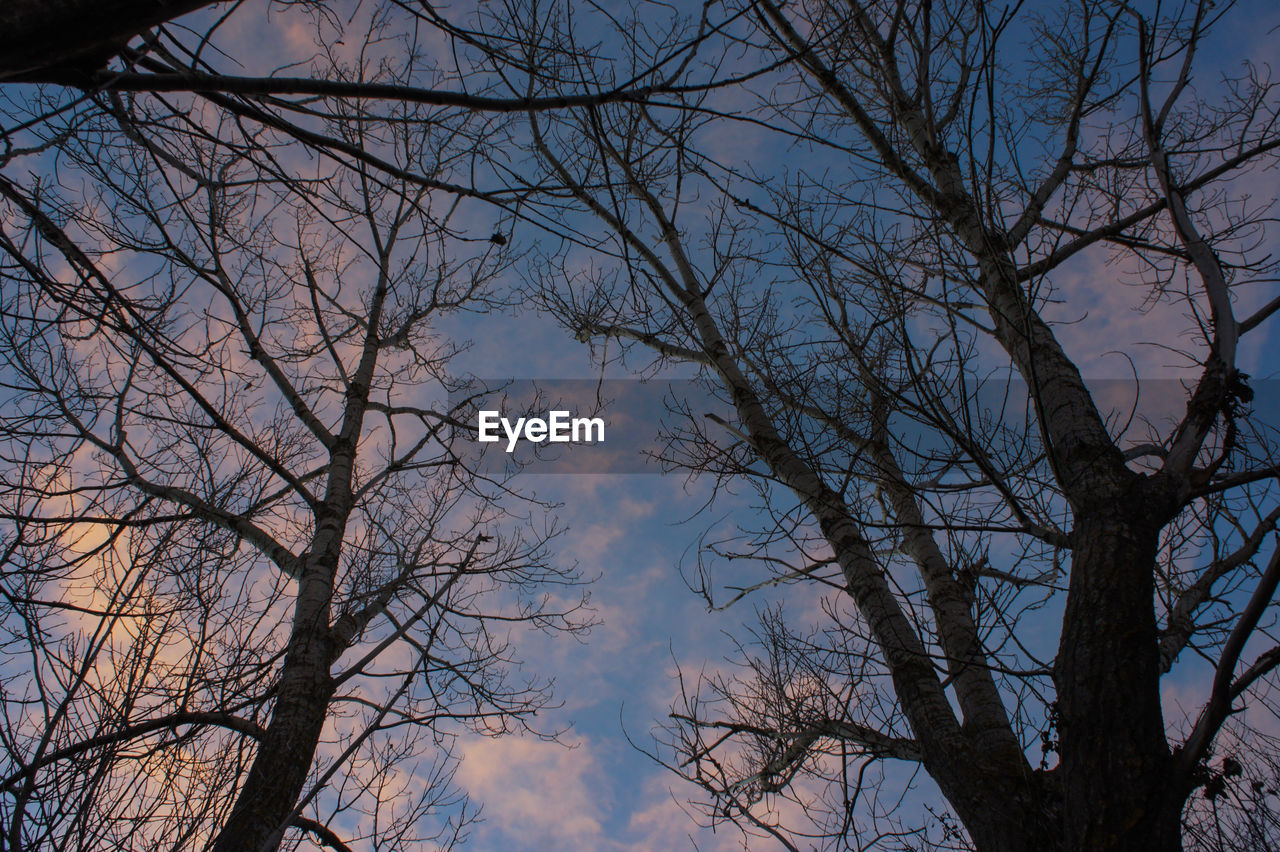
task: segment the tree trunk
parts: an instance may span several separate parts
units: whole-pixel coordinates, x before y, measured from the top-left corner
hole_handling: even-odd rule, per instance
[[[1031,771],[1024,761],[1020,770],[1015,767],[978,769],[972,762],[957,760],[952,775],[964,784],[960,790],[954,784],[940,785],[977,850],[983,852],[1068,852],[1069,847],[1063,845],[1058,801],[1045,774]],[[938,778],[930,764],[930,775]]]
[[[323,728],[334,686],[330,671],[329,617],[332,594],[332,570],[309,563],[300,585],[291,638],[281,673],[278,695],[274,704],[271,722],[259,744],[255,758],[230,815],[214,843],[213,852],[257,852],[276,849],[287,827],[286,821],[303,790]]]
[[[985,750],[926,756],[926,768],[937,782],[980,852],[1180,852],[1180,811],[1185,796],[1171,787],[1173,763],[1166,739],[1160,700],[1158,637],[1153,602],[1153,572],[1160,528],[1158,496],[1146,494],[1141,481],[1134,480],[1132,494],[1076,515],[1070,587],[1055,675],[1059,723],[1059,767],[1048,773],[1031,771],[1024,761],[999,766]]]
[[[1070,586],[1055,674],[1059,719],[1059,767],[1065,847],[1074,850],[1144,850],[1172,852],[1181,848],[1179,837],[1180,802],[1168,794],[1172,764],[1160,705],[1158,636],[1153,604],[1153,579],[1159,524],[1146,515],[1154,502],[1138,488],[1116,503],[1076,518]]]

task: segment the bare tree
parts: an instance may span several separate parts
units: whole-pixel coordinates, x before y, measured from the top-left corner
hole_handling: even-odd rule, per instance
[[[460,425],[442,400],[455,384],[447,365],[460,344],[437,335],[432,324],[453,313],[496,310],[506,299],[492,281],[510,262],[498,240],[469,238],[456,221],[474,212],[440,189],[496,128],[472,110],[424,115],[408,104],[383,121],[342,103],[325,131],[354,150],[391,157],[430,181],[398,180],[357,163],[308,159],[290,134],[238,118],[199,96],[156,101],[99,95],[97,111],[47,126],[57,179],[35,170],[22,185],[0,176],[4,472],[3,761],[0,765],[2,848],[271,849],[304,836],[332,849],[449,847],[463,836],[475,810],[451,784],[453,736],[465,729],[496,735],[524,725],[548,698],[544,685],[516,672],[507,631],[520,624],[549,630],[578,629],[573,573],[548,564],[546,509],[467,469]]]
[[[422,234],[454,243],[440,195],[482,197],[614,258],[612,269],[557,256],[544,265],[544,299],[577,337],[694,364],[737,411],[735,423],[692,417],[674,439],[669,462],[759,486],[761,527],[704,549],[708,599],[791,583],[826,583],[830,621],[815,635],[768,611],[743,677],[712,680],[673,716],[674,765],[707,790],[709,813],[798,848],[809,831],[834,845],[870,846],[915,830],[896,800],[866,781],[923,766],[955,812],[918,841],[990,849],[1167,849],[1217,838],[1218,811],[1250,781],[1271,758],[1239,707],[1274,706],[1275,464],[1236,351],[1280,306],[1253,292],[1270,278],[1268,211],[1245,196],[1240,181],[1275,162],[1276,96],[1262,69],[1199,91],[1192,83],[1202,47],[1231,4],[1148,10],[1099,1],[995,11],[982,3],[706,3],[688,22],[669,9],[579,41],[579,8],[511,2],[473,28],[442,20],[430,3],[377,5],[356,66],[343,70],[342,21],[315,3],[322,47],[314,76],[234,75],[215,65],[216,20],[197,36],[163,27],[64,71],[22,67],[15,76],[50,84],[28,91],[5,136],[7,382],[12,386],[6,498],[10,650],[41,661],[6,696],[10,843],[97,831],[93,803],[126,802],[125,843],[180,824],[184,842],[223,829],[222,848],[271,844],[291,824],[334,846],[343,814],[390,798],[337,758],[383,766],[401,755],[379,726],[434,728],[456,696],[474,719],[519,712],[521,698],[468,673],[504,655],[484,645],[485,603],[466,591],[508,566],[523,586],[538,540],[499,549],[451,469],[449,421],[384,393],[404,363],[435,379],[439,358],[408,332],[444,308],[402,274]],[[1185,358],[1187,383],[1171,422],[1119,417],[1064,344],[1058,307],[1074,263],[1099,255],[1140,304],[1182,308],[1188,335],[1155,340]],[[484,188],[454,175],[521,137],[495,125],[461,123],[451,106],[527,112],[537,173]],[[1165,719],[1159,689],[1198,658],[1213,668],[1204,702],[1186,719]],[[403,694],[367,664],[346,680],[337,649],[380,628]],[[721,143],[750,134],[796,153],[785,181]],[[507,236],[462,242],[441,266],[477,283]],[[430,667],[448,635],[456,648],[488,649],[440,666],[457,692],[422,696],[408,668]],[[93,177],[85,195],[32,174],[11,175],[48,152]],[[473,65],[440,72],[414,36],[432,26]],[[122,783],[128,764],[182,778],[178,794]],[[431,470],[452,484],[416,505],[406,480]],[[1227,831],[1265,843],[1275,821],[1239,819]],[[779,821],[767,808],[790,795],[813,825]],[[173,627],[215,653],[174,654]],[[408,15],[409,35],[387,48],[391,13]],[[1035,44],[1025,63],[1005,65],[1008,46]],[[496,155],[479,173],[503,177],[514,162]],[[340,706],[371,714],[340,730]],[[287,602],[289,636],[269,630]],[[65,588],[113,590],[86,602]],[[262,627],[206,631],[208,622]]]
[[[503,231],[538,187],[514,184],[500,163],[506,113],[650,98],[663,55],[644,73],[548,101],[508,93],[499,74],[524,47],[491,42],[425,3],[334,2],[210,3],[12,4],[0,13],[4,120],[0,150],[7,399],[5,483],[6,709],[3,818],[6,846],[270,848],[305,834],[331,848],[451,845],[475,812],[450,785],[450,736],[464,724],[495,735],[522,723],[547,699],[540,684],[509,678],[512,654],[493,624],[576,630],[575,598],[538,591],[575,577],[545,564],[545,543],[556,528],[532,521],[546,510],[465,469],[455,413],[428,402],[454,388],[446,366],[453,347],[429,332],[435,317],[504,303],[491,281],[507,264]],[[278,19],[264,14],[309,14],[314,53],[248,52],[225,32],[255,13],[262,33]],[[477,215],[468,197],[506,212]]]
[[[22,132],[68,113],[96,113],[106,92],[193,93],[251,122],[266,124],[324,155],[359,161],[417,183],[430,183],[429,177],[327,133],[318,118],[338,119],[353,99],[365,100],[371,112],[405,103],[468,109],[497,114],[622,101],[642,101],[665,91],[665,80],[641,85],[652,74],[640,73],[603,87],[540,99],[506,93],[501,78],[488,76],[495,58],[505,65],[514,46],[493,41],[427,2],[338,0],[265,0],[231,3],[220,0],[52,0],[13,0],[0,10],[0,78],[16,121],[0,128],[0,166],[25,149],[14,150]],[[261,37],[294,27],[306,18],[315,32],[315,54],[278,53],[280,39],[265,39],[263,44],[241,44],[226,31],[254,32]],[[650,72],[675,58],[670,54],[654,57]],[[360,61],[352,63],[349,47],[361,43]],[[674,56],[689,52],[694,44],[680,45]],[[59,120],[60,126],[74,128],[76,123]],[[485,195],[477,187],[466,187],[472,194]]]
[[[866,779],[901,764],[923,767],[960,821],[940,813],[929,843],[989,850],[1171,850],[1204,833],[1197,789],[1237,782],[1243,763],[1265,763],[1265,739],[1238,739],[1223,726],[1250,703],[1269,708],[1280,651],[1275,634],[1277,471],[1269,426],[1249,413],[1254,390],[1236,363],[1241,338],[1256,333],[1280,306],[1260,289],[1276,274],[1268,202],[1250,198],[1240,178],[1273,166],[1280,141],[1276,92],[1262,68],[1198,89],[1197,59],[1231,4],[1195,3],[1153,10],[1099,1],[995,9],[982,3],[757,2],[731,3],[717,22],[628,20],[615,36],[636,66],[697,30],[724,38],[686,65],[689,74],[737,75],[732,91],[689,86],[677,103],[600,105],[528,116],[540,183],[564,186],[562,212],[613,265],[560,255],[542,265],[545,303],[578,338],[694,365],[737,414],[732,424],[691,416],[673,437],[670,464],[758,484],[762,527],[702,549],[707,594],[804,581],[830,585],[829,624],[814,636],[770,613],[742,676],[703,683],[673,715],[671,766],[706,789],[708,814],[801,849],[813,834],[842,849],[902,841],[913,827],[867,792]],[[1187,321],[1181,337],[1152,336],[1185,364],[1170,419],[1132,417],[1088,381],[1061,338],[1073,264],[1107,257],[1115,288],[1131,285],[1134,306],[1178,306]],[[504,11],[522,45],[556,31],[584,86],[609,79],[573,31],[586,25],[530,3]],[[1211,664],[1200,705],[1186,718],[1165,718],[1161,684],[1200,661]],[[793,167],[783,177],[734,152],[735,134],[757,150],[787,146]],[[1134,377],[1127,391],[1133,410],[1171,388]],[[546,97],[556,84],[513,68],[513,90]],[[790,796],[811,822],[780,822],[771,806]],[[738,576],[751,563],[773,570],[755,582]],[[532,48],[519,68],[552,64]]]

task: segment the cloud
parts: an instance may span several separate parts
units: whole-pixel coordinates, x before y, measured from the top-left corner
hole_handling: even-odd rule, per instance
[[[629,849],[659,850],[697,849],[701,852],[726,852],[745,849],[741,833],[734,826],[725,826],[714,832],[699,826],[677,790],[672,789],[672,778],[666,775],[649,779],[640,797],[642,805],[632,812],[627,827],[629,837],[635,838],[638,844],[623,847]],[[777,844],[760,843],[760,848],[771,848]]]
[[[506,836],[504,848],[511,850],[555,848],[596,849],[604,836],[603,821],[607,805],[600,792],[608,783],[587,742],[573,748],[542,740],[511,737],[470,739],[464,746],[464,755],[456,780],[483,805],[486,822],[479,831],[481,837],[494,831]]]
[[[603,753],[608,749],[586,738],[572,748],[552,742],[525,738],[476,738],[467,741],[457,780],[483,807],[484,821],[477,829],[473,847],[513,850],[579,849],[600,852],[635,852],[664,849],[697,849],[706,852],[727,852],[744,849],[741,835],[731,827],[713,833],[697,825],[670,788],[674,779],[657,767],[646,778],[613,771]],[[627,790],[614,790],[614,784],[626,784]]]

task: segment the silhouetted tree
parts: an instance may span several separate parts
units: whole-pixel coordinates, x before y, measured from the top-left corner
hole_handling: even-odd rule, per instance
[[[495,735],[524,726],[548,698],[544,685],[517,671],[506,633],[512,623],[550,630],[577,630],[575,575],[548,563],[545,508],[466,468],[463,429],[443,400],[454,385],[447,365],[460,344],[433,331],[442,316],[498,309],[508,298],[493,282],[509,261],[495,242],[467,237],[456,221],[473,213],[442,185],[468,164],[492,127],[474,110],[417,114],[410,105],[381,120],[337,101],[328,131],[355,151],[391,157],[426,180],[399,179],[353,160],[308,160],[292,134],[247,121],[202,98],[142,99],[98,93],[94,109],[45,127],[56,164],[15,179],[13,163],[40,163],[37,152],[17,157],[0,180],[0,337],[4,382],[0,500],[4,522],[0,798],[5,848],[268,850],[304,835],[331,849],[449,847],[464,835],[475,810],[452,784],[452,738],[465,729]]]
[[[1245,705],[1269,709],[1280,650],[1271,628],[1280,557],[1275,548],[1277,471],[1269,426],[1249,413],[1254,390],[1236,363],[1241,338],[1258,333],[1280,304],[1259,291],[1276,273],[1268,198],[1250,199],[1248,184],[1274,168],[1280,140],[1276,89],[1258,66],[1220,83],[1196,68],[1213,26],[1232,13],[1230,4],[1194,3],[1154,9],[1100,1],[995,7],[981,2],[729,3],[718,27],[689,22],[726,40],[698,55],[740,84],[730,90],[687,86],[678,102],[597,106],[528,116],[542,183],[565,186],[560,214],[596,249],[590,264],[574,249],[542,265],[543,299],[577,338],[694,366],[737,415],[724,424],[691,409],[673,438],[668,463],[759,486],[761,528],[703,548],[700,569],[732,560],[734,588],[817,581],[841,590],[827,601],[831,622],[813,636],[770,609],[740,677],[718,677],[689,692],[670,729],[671,766],[705,788],[710,820],[730,819],[801,849],[814,833],[838,848],[861,848],[914,829],[862,783],[893,761],[924,768],[960,820],[942,816],[933,842],[991,850],[1180,850],[1184,814],[1201,837],[1198,788],[1235,782],[1224,724]],[[1177,307],[1185,327],[1153,331],[1151,342],[1178,354],[1184,384],[1134,378],[1123,394],[1084,378],[1080,363],[1125,342],[1098,338],[1095,350],[1067,351],[1060,301],[1077,317],[1094,306],[1071,299],[1085,260],[1134,306]],[[558,31],[561,53],[579,56],[577,87],[609,79],[574,35],[590,28],[529,2],[513,15],[512,42]],[[1208,660],[1214,672],[1190,717],[1165,719],[1161,684],[1192,660]],[[633,20],[616,37],[637,67],[688,32]],[[535,72],[555,60],[531,51],[511,73],[513,89],[544,97],[557,85]],[[1125,411],[1164,395],[1176,417],[1125,417]],[[793,797],[811,823],[776,816],[778,797]],[[775,570],[755,583],[737,575],[753,562]],[[702,574],[709,600],[719,587]]]

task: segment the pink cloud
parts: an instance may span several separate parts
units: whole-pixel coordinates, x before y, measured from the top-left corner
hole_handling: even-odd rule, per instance
[[[605,779],[602,771],[585,741],[576,748],[568,748],[558,743],[526,738],[505,737],[501,738],[475,738],[466,742],[457,780],[472,796],[483,803],[486,820],[501,831],[526,840],[526,848],[598,848],[603,836],[604,805],[598,792]],[[544,846],[534,838],[555,842]]]

